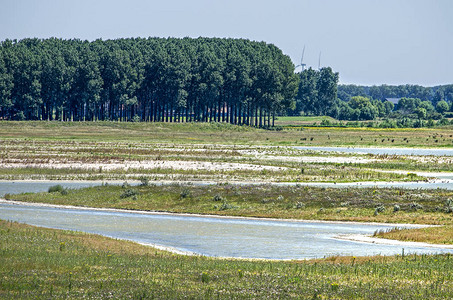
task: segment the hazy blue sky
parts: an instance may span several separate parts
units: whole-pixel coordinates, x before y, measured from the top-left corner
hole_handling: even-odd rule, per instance
[[[46,38],[50,37],[73,38],[92,40],[99,38],[108,39],[127,37],[197,37],[201,36],[246,38],[275,44],[297,64],[300,60],[302,49],[306,46],[304,61],[309,66],[318,67],[318,52],[322,51],[321,66],[330,66],[339,73],[341,83],[372,84],[410,84],[433,85],[453,83],[453,0],[258,0],[164,0],[160,1],[128,0],[0,0],[0,40],[33,37]]]

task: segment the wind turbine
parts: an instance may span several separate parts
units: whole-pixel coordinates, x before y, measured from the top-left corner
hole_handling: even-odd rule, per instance
[[[303,63],[303,59],[305,50],[305,44],[303,50],[301,58],[301,60],[300,64],[295,67],[296,68],[301,67],[301,68],[302,73],[305,69],[306,64]]]

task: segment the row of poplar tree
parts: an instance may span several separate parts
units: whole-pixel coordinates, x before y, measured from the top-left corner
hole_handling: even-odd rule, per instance
[[[14,120],[55,120],[70,121],[97,120],[187,122],[204,122],[213,121],[260,126],[270,126],[276,114],[287,110],[294,103],[299,81],[298,75],[294,74],[294,66],[289,57],[274,45],[241,39],[201,38],[147,38],[86,41],[84,40],[40,39],[6,40],[0,43],[0,118]]]

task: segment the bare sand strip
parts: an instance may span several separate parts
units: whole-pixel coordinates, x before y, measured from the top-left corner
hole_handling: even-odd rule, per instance
[[[38,168],[61,169],[71,168],[76,169],[97,170],[101,169],[104,171],[116,170],[141,169],[147,170],[160,168],[161,169],[188,170],[201,170],[199,169],[214,171],[222,170],[225,171],[246,170],[259,171],[263,170],[276,171],[289,169],[285,167],[280,167],[260,165],[237,163],[212,162],[194,161],[164,161],[149,160],[147,161],[128,161],[122,162],[100,163],[67,162],[57,162],[59,161],[44,163],[7,163],[2,165],[3,168],[25,168],[29,167]]]
[[[356,163],[360,164],[371,163],[377,161],[376,159],[369,159],[357,157],[348,157],[334,156],[330,157],[318,156],[283,156],[257,155],[254,157],[258,160],[275,161],[296,162],[303,163],[331,163],[348,164],[352,164]]]

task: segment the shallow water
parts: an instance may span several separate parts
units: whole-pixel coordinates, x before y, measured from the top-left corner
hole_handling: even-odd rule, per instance
[[[22,222],[33,225],[60,229],[73,230],[99,234],[111,237],[173,248],[180,251],[216,257],[256,258],[275,259],[299,259],[316,258],[335,255],[352,255],[356,256],[373,255],[391,255],[401,253],[403,246],[383,245],[338,240],[334,237],[341,234],[372,234],[375,230],[392,228],[386,225],[305,222],[195,216],[162,214],[86,209],[60,208],[0,203],[0,219]],[[453,249],[446,249],[415,247],[404,246],[405,253],[453,253]]]
[[[75,189],[101,185],[104,183],[100,181],[60,181],[56,180],[36,181],[22,181],[0,181],[0,197],[4,197],[5,194],[31,193],[42,192],[48,191],[49,187],[57,185],[61,185],[66,188]],[[109,182],[109,184],[120,184],[120,182]]]
[[[441,149],[405,148],[376,148],[354,147],[330,147],[300,146],[296,146],[293,148],[300,150],[327,151],[330,152],[337,152],[350,153],[363,154],[386,155],[395,155],[418,156],[453,156],[453,148]]]

